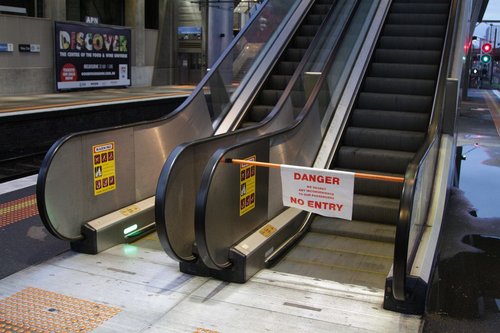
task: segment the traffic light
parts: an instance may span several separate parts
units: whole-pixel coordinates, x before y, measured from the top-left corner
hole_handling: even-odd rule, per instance
[[[488,64],[491,60],[491,56],[488,54],[483,54],[481,57],[481,62],[484,64]]]
[[[484,53],[488,53],[491,52],[492,49],[492,45],[489,43],[484,43],[482,46],[482,50]]]
[[[492,50],[492,46],[491,43],[486,42],[485,44],[484,42],[481,48],[483,54],[482,54],[480,59],[483,64],[488,64],[491,60],[491,55],[489,54]]]

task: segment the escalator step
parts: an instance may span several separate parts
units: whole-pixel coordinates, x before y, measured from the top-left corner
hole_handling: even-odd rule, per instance
[[[267,85],[268,88],[275,89],[279,89],[284,90],[286,87],[292,76],[293,75],[284,75],[272,74],[268,80]]]
[[[412,95],[422,95],[433,96],[435,89],[435,81],[433,80],[410,79],[377,77],[366,77],[361,91],[375,93],[401,94]]]
[[[397,129],[409,131],[426,131],[428,126],[429,119],[429,115],[425,113],[409,112],[400,112],[380,110],[355,109],[353,112],[351,124],[352,126],[385,129]]]
[[[353,169],[375,171],[392,173],[405,174],[408,163],[414,158],[414,153],[410,152],[385,150],[381,149],[365,148],[342,146],[339,150],[336,159],[336,168]]]
[[[315,25],[320,26],[326,16],[326,13],[322,14],[308,14],[304,21],[305,24],[308,25]]]
[[[320,15],[326,15],[332,6],[332,2],[323,4],[316,2],[311,9],[309,13],[311,14]]]
[[[394,36],[417,37],[443,37],[446,27],[443,25],[417,25],[385,24],[385,25],[382,31],[382,35],[387,36]]]
[[[447,21],[448,15],[446,14],[422,14],[416,15],[405,13],[392,13],[388,15],[387,24],[393,24],[406,25],[404,24],[413,25],[445,25]]]
[[[299,63],[305,54],[307,50],[303,49],[291,48],[287,48],[284,53],[283,61],[290,61],[294,62]]]
[[[273,110],[274,106],[264,105],[253,105],[250,114],[249,120],[252,122],[260,122]]]
[[[298,34],[304,36],[315,36],[318,30],[319,30],[319,26],[313,25],[304,25],[306,24],[302,25],[301,26],[298,30]]]
[[[374,62],[389,63],[414,64],[423,64],[434,65],[439,64],[441,56],[441,52],[436,50],[405,50],[387,49],[379,48],[375,50]]]
[[[295,36],[290,44],[291,47],[294,48],[298,48],[307,49],[311,43],[314,38],[313,36]]]
[[[281,75],[293,75],[293,74],[298,66],[299,62],[287,61],[283,61],[277,64],[278,72]]]
[[[442,3],[428,2],[424,3],[412,2],[408,3],[398,2],[392,4],[390,9],[390,13],[400,13],[423,14],[448,14],[449,8],[449,3]]]
[[[344,144],[348,146],[366,148],[382,149],[412,152],[416,152],[423,143],[425,136],[423,132],[408,131],[371,128],[351,127],[353,126],[347,128],[344,138]]]
[[[354,239],[344,237],[325,235],[309,232],[299,244],[281,261],[275,266],[275,270],[336,281],[342,283],[361,285],[373,288],[383,288],[386,277],[392,265],[393,245],[388,243]]]
[[[405,64],[381,63],[371,63],[368,73],[368,76],[384,77],[391,78],[419,79],[428,80],[433,80],[437,77],[438,65]]]
[[[339,236],[360,239],[372,240],[382,242],[393,243],[395,239],[395,226],[383,224],[380,224],[354,220],[348,221],[342,219],[317,216],[314,220],[310,227],[310,232],[334,235]]]
[[[403,186],[403,182],[392,182],[380,180],[368,179],[360,178],[355,180],[354,193],[362,195],[384,197],[398,199],[400,199],[402,194]],[[389,176],[393,176],[402,177],[405,176],[400,174],[386,173],[382,173],[370,171],[370,172],[363,170],[352,170],[356,172],[374,174],[379,174]]]
[[[451,1],[449,0],[393,0],[394,3],[448,3]]]
[[[371,196],[355,194],[353,202],[353,220],[358,220],[378,223],[385,224],[396,225],[399,219],[399,206],[400,200],[392,198]]]
[[[384,49],[409,50],[441,50],[443,43],[443,38],[429,37],[414,37],[410,38],[397,36],[382,36],[379,41],[379,48]]]
[[[358,108],[363,109],[371,109],[391,111],[419,112],[428,113],[432,108],[433,96],[400,95],[394,94],[383,94],[377,93],[361,92],[359,95],[358,104]]]

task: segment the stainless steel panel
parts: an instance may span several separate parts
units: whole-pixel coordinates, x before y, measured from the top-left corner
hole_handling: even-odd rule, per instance
[[[84,223],[154,195],[159,174],[168,155],[179,144],[212,135],[214,130],[214,109],[212,93],[216,90],[228,95],[219,111],[225,112],[230,103],[237,99],[237,95],[248,90],[252,91],[256,88],[250,84],[246,73],[228,73],[232,80],[228,85],[217,79],[221,72],[234,70],[232,64],[235,57],[242,61],[238,54],[243,52],[250,39],[245,35],[246,29],[239,39],[235,40],[186,103],[164,119],[132,126],[75,134],[54,146],[55,153],[50,164],[46,166],[47,172],[40,175],[41,179],[46,179],[43,191],[44,197],[38,198],[47,213],[42,216],[59,237],[69,239],[81,238],[80,228]],[[269,34],[264,41],[259,41],[259,51],[244,54],[245,61],[255,61],[254,68],[266,68],[271,62],[258,54],[270,50],[279,33],[275,34],[277,25],[286,25],[301,0],[271,0],[264,3],[262,11],[255,15],[268,15],[279,14],[285,21],[277,20],[268,23]],[[113,142],[116,146],[116,189],[97,196],[93,195],[93,182],[92,145]],[[259,21],[253,21],[252,29],[259,29]],[[233,84],[238,84],[239,88],[236,95]],[[220,117],[225,117],[223,112]]]

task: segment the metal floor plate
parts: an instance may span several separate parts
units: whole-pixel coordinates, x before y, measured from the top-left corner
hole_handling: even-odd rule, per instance
[[[228,283],[209,278],[193,276],[179,272],[178,263],[170,259],[162,250],[155,233],[132,244],[119,245],[97,255],[80,254],[69,251],[45,263],[24,270],[0,280],[0,330],[16,332],[13,328],[36,332],[56,332],[75,324],[75,331],[90,332],[173,332],[219,333],[228,332],[301,332],[307,331],[322,332],[418,332],[421,324],[421,318],[387,311],[382,308],[383,290],[363,287],[266,270],[261,271],[245,284]],[[14,310],[7,311],[6,304],[10,304]]]

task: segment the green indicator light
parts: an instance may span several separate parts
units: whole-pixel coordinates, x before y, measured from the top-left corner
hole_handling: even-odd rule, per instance
[[[136,230],[137,230],[138,227],[137,224],[135,224],[133,225],[128,227],[124,229],[123,233],[126,235]]]
[[[489,55],[484,55],[482,56],[481,57],[481,62],[487,64],[485,63],[489,63],[491,60],[491,56]]]

